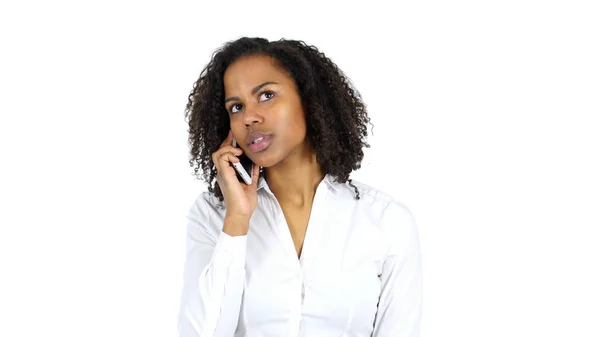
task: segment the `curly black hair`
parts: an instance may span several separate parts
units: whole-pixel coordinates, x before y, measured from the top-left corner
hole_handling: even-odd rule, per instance
[[[308,45],[302,41],[281,39],[271,42],[263,38],[242,37],[234,41],[227,42],[213,53],[211,60],[202,71],[189,96],[184,116],[189,124],[190,166],[194,167],[194,175],[208,183],[208,190],[223,201],[223,196],[216,180],[217,171],[212,159],[212,153],[216,152],[230,130],[229,118],[224,102],[224,74],[229,65],[241,57],[253,55],[267,55],[276,60],[281,69],[287,72],[296,84],[305,114],[307,130],[307,136],[316,152],[316,157],[323,173],[332,175],[338,183],[348,183],[355,188],[356,199],[360,198],[358,190],[349,178],[350,172],[360,168],[364,156],[363,147],[370,147],[366,141],[367,133],[367,124],[371,124],[360,94],[341,70],[327,57],[314,46]],[[201,168],[203,172],[202,177],[197,174]]]

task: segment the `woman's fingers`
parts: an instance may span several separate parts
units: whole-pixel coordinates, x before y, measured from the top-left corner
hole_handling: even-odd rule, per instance
[[[257,186],[260,172],[260,168],[259,165],[254,164],[253,166],[252,175],[252,184],[256,190]]]
[[[238,158],[236,157],[244,152],[241,149],[233,147],[234,146],[228,145],[230,146],[225,146],[221,148],[217,151],[213,153],[212,158],[216,166],[217,165],[223,155],[227,153],[231,154],[236,160]],[[235,161],[236,162],[240,160]],[[219,168],[218,166],[217,169]]]
[[[222,143],[220,147],[221,148],[227,145],[232,145],[233,141],[233,137],[232,132],[230,129],[229,132],[226,138]]]
[[[236,163],[240,161],[233,153],[229,152],[225,152],[219,156],[219,161],[223,164],[229,164],[229,162]]]

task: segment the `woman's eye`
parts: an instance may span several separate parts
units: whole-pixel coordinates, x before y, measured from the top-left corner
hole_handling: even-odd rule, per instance
[[[230,108],[230,112],[233,113],[235,113],[239,111],[240,109],[241,111],[242,105],[240,104],[233,104]]]
[[[260,97],[259,101],[263,101],[271,99],[274,95],[274,93],[272,92],[268,91],[261,94]]]

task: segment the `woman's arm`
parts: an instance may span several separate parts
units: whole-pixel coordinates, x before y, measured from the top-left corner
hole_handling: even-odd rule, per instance
[[[422,278],[420,245],[417,227],[412,214],[402,205],[391,203],[386,210],[385,218],[386,222],[384,229],[389,239],[389,252],[386,260],[383,265],[383,270],[381,276],[382,288],[374,328],[373,337],[419,337],[420,329],[422,302]]]
[[[184,268],[183,290],[181,296],[181,303],[179,315],[179,333],[181,337],[232,337],[237,327],[239,315],[245,275],[246,242],[247,236],[231,236],[214,228],[222,228],[223,224],[211,224],[209,205],[201,196],[190,210],[188,217],[186,248],[187,253]]]

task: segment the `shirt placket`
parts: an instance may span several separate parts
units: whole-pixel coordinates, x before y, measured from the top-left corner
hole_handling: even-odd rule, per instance
[[[294,243],[284,215],[282,209],[275,196],[271,194],[271,197],[276,206],[277,212],[275,216],[279,240],[284,248],[287,259],[293,267],[295,274],[292,290],[298,296],[293,296],[290,306],[290,319],[288,329],[288,336],[292,337],[296,337],[300,335],[300,330],[303,310],[303,306],[306,293],[305,285],[306,269],[311,265],[311,256],[314,245],[317,238],[315,233],[318,229],[317,223],[319,218],[320,205],[326,197],[326,184],[321,183],[318,187],[314,198],[300,261],[297,256]]]

